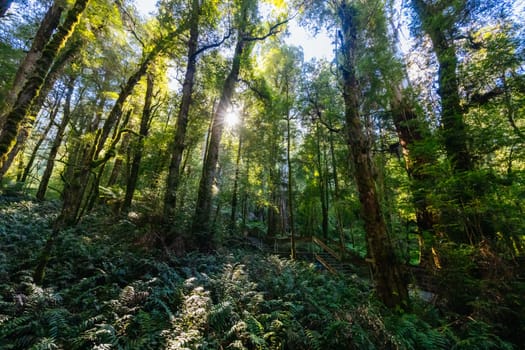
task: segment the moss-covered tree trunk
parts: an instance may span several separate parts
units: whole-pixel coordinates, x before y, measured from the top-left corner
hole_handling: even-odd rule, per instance
[[[8,112],[15,102],[18,95],[22,89],[27,79],[35,70],[37,61],[42,55],[42,53],[46,45],[49,41],[53,33],[59,24],[62,13],[64,9],[65,3],[63,0],[56,0],[48,10],[45,15],[41,23],[33,40],[32,45],[17,70],[10,89],[1,105],[4,112]],[[10,2],[2,1],[9,6]],[[0,118],[0,126],[3,122]]]
[[[422,23],[422,27],[429,36],[432,42],[439,66],[438,75],[438,91],[441,101],[441,119],[443,127],[443,137],[447,154],[452,163],[454,170],[463,171],[471,170],[473,166],[471,156],[468,150],[468,137],[465,124],[463,120],[463,114],[460,101],[457,72],[458,61],[455,49],[450,37],[454,23],[445,15],[447,4],[439,1],[435,4],[428,3],[424,0],[413,0],[414,7]]]
[[[7,156],[0,171],[0,181],[10,168],[13,161],[25,144],[30,135],[37,116],[41,109],[49,93],[53,88],[55,83],[62,73],[67,64],[72,60],[79,51],[82,42],[78,41],[67,47],[66,49],[62,50],[59,56],[55,61],[48,74],[38,95],[32,103],[29,111],[22,122],[16,139],[16,143]]]
[[[414,108],[404,96],[400,86],[394,84],[393,89],[393,95],[391,101],[391,106],[394,124],[398,135],[401,148],[405,162],[405,168],[410,179],[412,192],[412,200],[415,210],[417,227],[420,236],[421,264],[426,265],[431,264],[430,242],[425,242],[424,236],[425,232],[434,238],[436,226],[439,222],[439,213],[432,210],[429,201],[430,188],[434,185],[433,181],[434,177],[430,174],[430,167],[436,163],[435,155],[432,150],[425,150],[421,145],[425,138],[425,134],[429,134],[428,130],[425,130],[425,125],[420,121]]]
[[[179,186],[181,173],[180,167],[185,146],[185,142],[189,117],[189,112],[192,101],[193,88],[196,69],[197,54],[199,34],[199,19],[201,10],[201,6],[199,0],[193,0],[192,5],[192,11],[190,23],[190,36],[188,41],[187,64],[182,90],[182,95],[177,120],[176,130],[171,150],[171,157],[166,185],[163,214],[165,221],[169,221],[173,215],[177,201],[176,194]]]
[[[34,99],[38,94],[43,84],[49,69],[56,57],[59,51],[63,46],[71,35],[82,14],[90,0],[77,0],[67,15],[65,21],[59,27],[48,44],[44,48],[42,55],[35,64],[35,68],[33,72],[29,77],[19,94],[10,112],[6,114],[5,121],[0,134],[0,167],[3,166],[9,152],[14,145],[22,121],[26,115]]]
[[[357,9],[343,0],[337,9],[337,14],[341,24],[342,43],[340,47],[342,60],[340,66],[342,77],[347,136],[352,160],[354,166],[355,178],[361,205],[361,214],[365,224],[368,254],[371,261],[376,292],[385,305],[391,308],[400,307],[405,309],[408,305],[408,292],[406,283],[402,275],[402,269],[390,240],[384,218],[381,212],[372,171],[372,164],[369,143],[364,132],[359,111],[359,100],[360,92],[356,75],[355,67],[357,59],[356,55],[357,41]]]
[[[413,0],[413,5],[421,22],[421,27],[430,37],[439,66],[438,75],[438,92],[441,102],[441,117],[443,142],[451,165],[454,177],[453,186],[448,188],[449,203],[443,208],[441,222],[444,226],[450,239],[459,243],[477,244],[487,238],[494,238],[495,234],[494,226],[487,218],[486,209],[479,210],[475,200],[482,196],[484,189],[477,179],[470,177],[469,171],[475,170],[475,164],[468,148],[469,137],[464,119],[464,111],[460,102],[459,82],[457,73],[458,65],[458,58],[453,40],[458,23],[467,10],[467,3],[463,1],[452,3],[445,1],[437,1]]]
[[[57,31],[44,49],[42,55],[35,64],[34,72],[30,75],[21,91],[20,91],[11,111],[6,114],[5,121],[0,134],[0,167],[3,166],[9,152],[14,145],[18,134],[20,125],[27,113],[34,99],[38,94],[43,84],[48,72],[49,67],[52,65],[59,51],[65,44],[72,33],[82,14],[90,0],[77,0],[73,6],[69,11],[63,23],[58,27]]]

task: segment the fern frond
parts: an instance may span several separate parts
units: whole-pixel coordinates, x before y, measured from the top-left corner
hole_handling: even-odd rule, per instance
[[[59,349],[59,347],[55,342],[55,341],[54,337],[44,337],[46,338],[41,338],[36,344],[32,346],[29,350],[52,350]]]
[[[322,348],[321,343],[321,339],[320,341],[321,336],[317,331],[311,330],[306,330],[305,333],[308,340],[308,344],[311,349],[316,350],[321,350]]]

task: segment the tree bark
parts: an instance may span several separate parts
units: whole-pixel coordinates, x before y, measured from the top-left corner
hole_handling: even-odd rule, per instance
[[[124,162],[124,156],[129,153],[130,135],[131,134],[127,133],[123,136],[120,148],[119,155],[115,159],[111,173],[109,178],[107,182],[107,186],[110,187],[116,185],[121,175],[122,169]]]
[[[324,168],[322,160],[321,143],[321,138],[319,122],[316,122],[316,126],[317,166],[319,174],[317,181],[318,181],[320,200],[321,204],[322,224],[322,234],[325,241],[328,239],[328,228],[329,224],[328,215],[328,201],[327,194],[328,190],[326,184],[328,183],[325,179],[326,175],[324,171]]]
[[[58,29],[44,49],[42,55],[35,64],[35,68],[33,72],[27,80],[22,90],[21,90],[11,111],[6,114],[5,121],[0,134],[0,166],[4,165],[7,155],[13,146],[19,131],[20,124],[26,115],[32,103],[39,92],[43,84],[49,68],[55,59],[59,51],[64,45],[73,32],[75,27],[88,4],[90,0],[77,0],[71,9],[68,13],[64,22]]]
[[[242,115],[239,127],[239,135],[238,146],[235,165],[235,169],[233,190],[231,202],[230,226],[230,230],[233,232],[236,227],[237,217],[238,195],[238,191],[240,176],[240,164],[242,152],[243,142],[243,135],[244,115]]]
[[[209,143],[205,160],[204,159],[203,169],[198,191],[198,195],[195,213],[193,223],[193,231],[196,235],[197,244],[203,249],[210,248],[212,236],[212,228],[210,224],[210,220],[212,205],[212,190],[219,154],[219,148],[224,126],[224,117],[231,105],[231,101],[239,73],[242,59],[247,43],[243,37],[243,31],[239,29],[239,34],[234,53],[232,65],[229,73],[224,83],[219,103],[212,117],[212,125]]]
[[[26,82],[28,77],[34,72],[36,63],[39,58],[41,58],[43,50],[50,39],[54,31],[59,24],[62,13],[64,9],[64,1],[56,0],[48,10],[45,15],[33,40],[31,48],[21,63],[15,75],[12,86],[3,103],[3,111],[8,112],[15,102],[18,95]],[[6,11],[12,1],[0,1],[0,18],[2,9],[7,6]],[[4,123],[0,118],[0,126]]]
[[[71,118],[71,101],[74,90],[75,77],[71,77],[68,82],[67,87],[67,91],[62,118],[51,147],[47,159],[46,167],[40,181],[36,196],[37,200],[42,201],[44,200],[47,189],[54,167],[56,157],[64,136],[65,130]]]
[[[176,195],[180,182],[181,171],[180,166],[185,146],[185,141],[189,116],[189,110],[191,105],[194,82],[194,78],[196,70],[197,50],[199,35],[199,19],[201,10],[201,6],[199,0],[193,0],[192,5],[192,12],[190,26],[190,35],[188,43],[187,64],[182,90],[182,95],[178,113],[176,130],[171,150],[172,155],[168,171],[165,194],[163,215],[165,220],[168,222],[174,213],[177,200]]]
[[[361,205],[361,214],[365,224],[368,253],[372,268],[376,291],[379,297],[388,308],[408,308],[408,290],[401,273],[401,267],[389,238],[384,218],[381,212],[372,171],[372,164],[367,137],[363,130],[359,108],[359,100],[360,92],[355,70],[357,37],[357,10],[345,1],[341,1],[337,10],[337,14],[341,24],[342,43],[340,49],[343,60],[340,67],[342,75],[343,91],[348,142],[354,167],[355,177]]]
[[[22,122],[17,136],[15,145],[8,154],[0,172],[0,180],[1,180],[10,167],[14,159],[25,144],[31,133],[36,117],[40,111],[49,93],[62,72],[67,63],[71,61],[79,50],[80,46],[80,42],[75,42],[66,49],[60,55],[55,61],[48,74],[38,95],[32,103],[29,111]]]
[[[289,103],[288,98],[288,90],[287,92],[287,116],[286,120],[287,124],[287,156],[288,178],[287,188],[288,196],[289,226],[290,224],[290,240],[291,248],[290,257],[292,260],[296,260],[296,239],[294,215],[293,196],[293,183],[291,153],[291,119]]]
[[[467,143],[468,137],[465,124],[463,120],[463,114],[460,101],[457,72],[457,67],[458,61],[455,49],[453,45],[447,37],[446,30],[452,28],[444,28],[442,22],[445,22],[443,15],[444,8],[426,3],[425,0],[413,0],[414,7],[422,23],[422,27],[430,37],[439,64],[438,77],[438,82],[439,86],[438,91],[441,101],[441,117],[443,128],[443,134],[444,142],[448,157],[452,162],[453,170],[460,171],[467,171],[473,168],[472,158],[469,152]]]
[[[430,37],[439,64],[438,77],[438,91],[441,101],[441,108],[442,132],[445,148],[455,176],[455,185],[448,190],[451,200],[449,206],[444,208],[441,212],[441,222],[447,226],[447,234],[450,239],[459,243],[477,244],[487,238],[495,238],[496,232],[493,224],[484,218],[484,213],[472,208],[478,207],[473,202],[482,195],[482,186],[473,182],[467,173],[475,169],[475,164],[468,148],[468,142],[469,138],[464,120],[464,112],[460,104],[459,85],[457,73],[458,58],[452,37],[454,29],[455,19],[460,16],[454,12],[447,13],[449,2],[427,2],[423,0],[413,0],[413,4],[422,24],[422,28]]]
[[[148,135],[152,109],[151,111],[154,83],[154,77],[151,73],[147,75],[147,86],[143,111],[140,126],[138,139],[134,151],[130,168],[130,172],[126,186],[126,192],[122,208],[124,212],[128,211],[131,206],[133,197],[138,180],[141,160],[142,160],[145,139]]]
[[[421,265],[431,265],[432,261],[429,245],[425,242],[423,236],[426,231],[432,236],[436,235],[435,228],[439,221],[439,214],[430,209],[430,204],[428,199],[429,193],[428,189],[432,186],[434,177],[428,173],[428,168],[436,162],[435,155],[427,151],[417,149],[418,144],[424,141],[425,127],[419,119],[414,109],[404,97],[400,86],[394,84],[391,106],[394,124],[398,135],[402,152],[405,162],[405,168],[410,179],[414,206],[420,242]]]
[[[34,162],[36,158],[40,147],[47,137],[48,133],[55,124],[55,120],[59,110],[59,106],[62,98],[62,96],[59,96],[56,101],[55,105],[50,112],[48,124],[40,136],[33,150],[26,166],[21,177],[20,181],[25,182],[30,172]]]

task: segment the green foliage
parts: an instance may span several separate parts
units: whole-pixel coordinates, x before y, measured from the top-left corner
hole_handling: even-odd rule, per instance
[[[512,349],[511,345],[499,338],[487,322],[469,318],[461,322],[446,323],[429,305],[414,305],[415,314],[394,314],[384,309],[372,294],[370,284],[355,276],[348,278],[334,277],[316,269],[313,264],[288,260],[251,251],[220,248],[218,255],[187,254],[180,259],[160,251],[149,251],[139,247],[143,230],[125,219],[109,224],[103,216],[90,215],[76,228],[64,231],[60,235],[50,264],[45,287],[32,283],[31,269],[48,233],[47,216],[59,209],[52,204],[37,204],[22,201],[17,203],[2,203],[0,209],[0,274],[0,348],[5,349],[221,349],[448,349]]]

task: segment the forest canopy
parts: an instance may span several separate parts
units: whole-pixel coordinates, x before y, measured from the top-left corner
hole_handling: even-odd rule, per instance
[[[0,345],[8,349],[132,348],[287,349],[518,349],[525,342],[525,257],[525,186],[525,6],[521,0],[490,1],[470,0],[159,0],[153,13],[144,16],[133,0],[0,0]],[[306,60],[302,45],[289,32],[327,33],[331,51]]]

